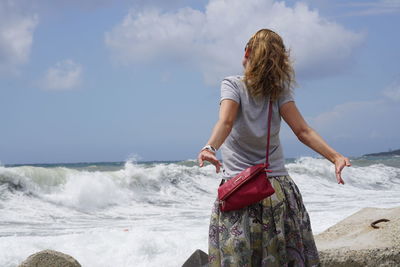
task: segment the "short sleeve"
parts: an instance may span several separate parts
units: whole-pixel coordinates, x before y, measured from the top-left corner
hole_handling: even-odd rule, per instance
[[[229,99],[234,101],[240,104],[240,95],[239,88],[237,84],[234,80],[229,78],[226,78],[222,81],[221,86],[221,94],[220,103],[225,99]]]
[[[293,101],[294,101],[294,98],[293,93],[290,89],[286,89],[284,93],[282,95],[278,100],[278,105],[280,109],[282,105],[288,102]]]

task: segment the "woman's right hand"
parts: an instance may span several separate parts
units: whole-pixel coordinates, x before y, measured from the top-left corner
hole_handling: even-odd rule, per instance
[[[198,158],[199,166],[202,167],[204,166],[204,161],[207,161],[214,165],[216,168],[216,173],[219,173],[220,169],[220,168],[222,165],[218,159],[217,159],[215,154],[212,152],[208,150],[205,149],[199,152]]]
[[[336,177],[338,184],[344,184],[344,182],[341,176],[341,171],[342,171],[344,167],[350,167],[351,165],[350,161],[348,158],[341,155],[339,155],[334,159],[333,163],[335,164],[335,171]]]

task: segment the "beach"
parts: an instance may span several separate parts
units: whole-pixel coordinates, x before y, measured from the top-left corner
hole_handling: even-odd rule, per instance
[[[0,266],[9,267],[17,266],[30,255],[44,249],[52,249],[71,255],[84,266],[109,266],[110,261],[115,266],[180,266],[197,248],[207,252],[207,238],[209,217],[220,177],[210,165],[199,169],[194,159],[180,162],[157,162],[137,163],[130,161],[115,163],[85,163],[73,164],[0,166]],[[316,237],[317,245],[322,251],[339,249],[326,244],[337,244],[344,247],[351,238],[351,233],[361,233],[351,227],[345,238],[332,242],[333,235],[318,235],[347,217],[366,208],[394,208],[400,206],[400,157],[364,158],[352,158],[353,167],[344,169],[345,185],[337,185],[332,164],[324,159],[305,157],[297,159],[288,159],[286,167],[301,191],[305,205],[310,215],[313,232]],[[385,249],[384,243],[370,242],[374,237],[367,234],[363,243],[370,243],[371,247],[364,249]],[[385,227],[385,223],[378,223],[379,226]]]

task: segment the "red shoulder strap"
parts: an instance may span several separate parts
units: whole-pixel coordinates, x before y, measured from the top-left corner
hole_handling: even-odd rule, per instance
[[[268,114],[268,124],[267,137],[266,154],[266,162],[265,164],[267,169],[269,166],[269,155],[270,137],[271,124],[272,114],[272,102],[270,99],[269,103]]]

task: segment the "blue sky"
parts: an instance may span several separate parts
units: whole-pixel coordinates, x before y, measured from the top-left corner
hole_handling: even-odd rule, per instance
[[[123,161],[133,156],[141,160],[179,160],[195,158],[199,149],[204,145],[218,116],[219,86],[224,76],[242,73],[241,60],[243,48],[251,34],[261,28],[270,28],[280,33],[291,50],[299,85],[295,90],[297,105],[308,122],[338,151],[348,156],[357,156],[372,152],[400,148],[400,50],[400,35],[398,29],[400,22],[400,0],[364,1],[272,1],[268,0],[148,1],[54,1],[0,0],[0,111],[2,116],[0,132],[0,160],[1,164],[112,161]],[[316,154],[300,143],[285,125],[280,134],[287,158]]]

